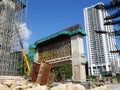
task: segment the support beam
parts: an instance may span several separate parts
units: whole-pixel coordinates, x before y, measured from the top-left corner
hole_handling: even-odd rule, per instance
[[[85,64],[85,60],[83,46],[83,42],[82,35],[77,34],[71,37],[71,44],[72,58],[72,67],[73,71],[72,69],[73,73],[72,80],[76,82],[82,81],[80,82],[85,81],[86,81],[86,77]]]

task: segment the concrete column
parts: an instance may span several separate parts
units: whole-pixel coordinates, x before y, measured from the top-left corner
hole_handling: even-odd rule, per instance
[[[34,60],[35,62],[38,61],[38,49],[37,47],[35,51]]]
[[[82,35],[77,34],[77,35],[72,36],[71,39],[71,46],[72,60],[72,70],[73,74],[72,79],[74,81],[86,81],[86,77],[85,64],[86,63],[84,55],[83,42]]]
[[[108,68],[108,64],[106,64],[106,71],[110,71],[109,66]]]
[[[93,66],[91,66],[91,75],[94,75],[93,70]]]
[[[91,76],[91,67],[88,67],[88,75]]]

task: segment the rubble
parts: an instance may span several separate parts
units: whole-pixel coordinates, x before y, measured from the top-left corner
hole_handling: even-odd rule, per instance
[[[65,83],[67,84],[63,84],[56,86],[58,87],[52,87],[51,90],[86,90],[85,87],[79,84]]]
[[[78,84],[74,83],[71,83],[73,82],[63,84],[61,83],[57,83],[57,85],[54,85],[50,87],[51,86],[45,85],[41,85],[38,83],[30,82],[26,79],[24,77],[16,76],[0,76],[0,90],[87,90],[83,85],[76,83]],[[104,85],[100,85],[102,86],[95,86],[90,89],[92,90],[107,90],[106,86]]]
[[[24,77],[10,76],[5,76],[1,78],[0,76],[0,90],[59,90],[57,89],[62,90],[86,90],[82,85],[78,84],[66,83],[68,84],[60,84],[56,86],[51,88],[46,85],[41,85],[37,83],[28,82],[27,79],[22,78]]]

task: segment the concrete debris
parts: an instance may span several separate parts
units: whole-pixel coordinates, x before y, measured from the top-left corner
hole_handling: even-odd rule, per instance
[[[26,90],[24,86],[17,86],[13,89],[16,90]]]
[[[66,83],[68,84],[63,84],[59,85],[56,87],[52,87],[51,90],[86,90],[85,87],[79,84],[78,84]]]
[[[37,86],[33,86],[32,88],[25,89],[28,90],[48,90],[48,87],[45,85],[42,86],[38,85]]]
[[[86,90],[86,89],[83,85],[79,84],[71,83],[61,84],[63,83],[57,83],[57,85],[55,84],[53,84],[52,88],[51,88],[46,85],[41,85],[37,83],[33,83],[28,81],[28,80],[23,78],[23,77],[12,76],[8,76],[2,77],[0,75],[0,90]],[[107,89],[105,85],[100,85],[102,86],[97,87],[99,86],[94,86],[94,87],[90,89],[93,90],[107,90]]]
[[[0,90],[48,90],[48,87],[46,85],[42,86],[38,84],[38,85],[31,83],[31,85],[29,84],[23,85],[19,86],[21,85],[17,86],[16,85],[13,87],[9,87],[5,85],[1,84],[0,85]]]
[[[0,90],[8,90],[9,88],[7,86],[0,84]]]
[[[4,80],[0,83],[4,85],[4,86],[11,87],[13,84],[14,86],[16,82],[14,81],[16,80]]]
[[[95,87],[90,90],[108,90],[106,86],[105,85],[103,86]]]

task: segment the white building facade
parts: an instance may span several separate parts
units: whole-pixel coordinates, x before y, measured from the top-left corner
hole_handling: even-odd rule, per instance
[[[110,53],[110,51],[112,51],[116,50],[115,44],[116,46],[116,44],[114,35],[112,35],[96,33],[96,31],[102,31],[113,32],[113,27],[112,25],[104,26],[105,21],[104,19],[108,14],[106,10],[99,10],[94,8],[97,4],[90,7],[85,8],[84,11],[84,19],[85,29],[87,34],[86,39],[87,46],[88,62],[89,71],[89,75],[94,75],[98,76],[99,75],[103,73],[101,72],[105,72],[108,71],[106,72],[112,71],[114,74],[118,69],[118,64],[116,64],[117,60],[117,56],[119,56],[115,53]],[[99,2],[98,4],[100,4]]]

